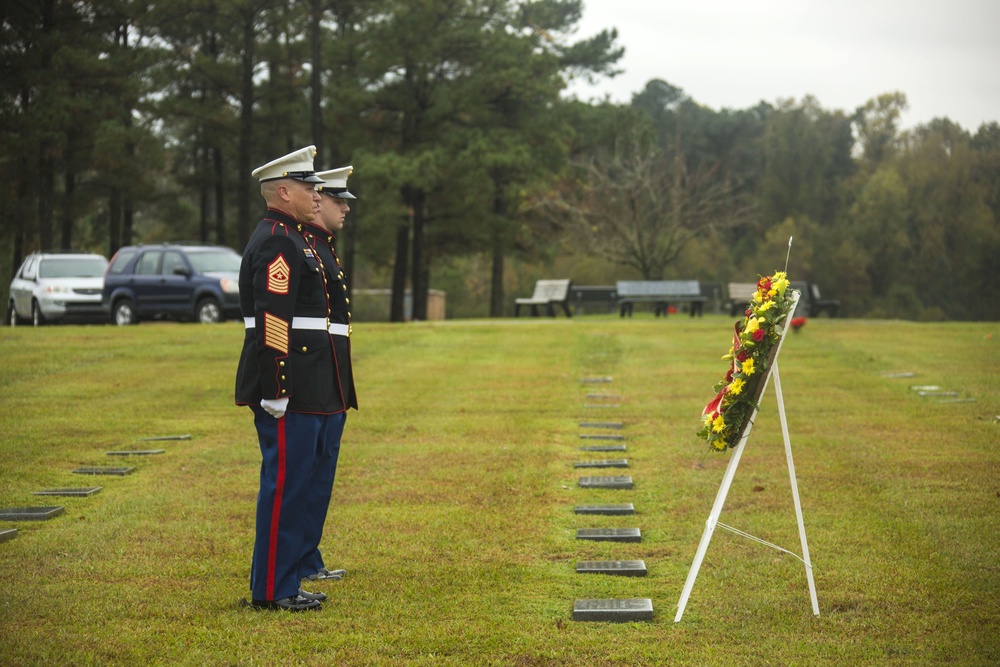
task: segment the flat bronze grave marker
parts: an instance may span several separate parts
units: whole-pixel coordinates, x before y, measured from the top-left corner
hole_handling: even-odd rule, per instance
[[[579,505],[574,508],[574,512],[578,514],[597,515],[631,515],[635,513],[634,507],[633,503],[624,503],[622,504],[595,504]]]
[[[33,492],[34,495],[53,496],[62,496],[83,497],[93,495],[101,491],[103,487],[98,486],[95,487],[61,488],[44,490]]]
[[[582,528],[577,530],[576,538],[580,539],[596,541],[629,542],[641,542],[641,532],[639,528]]]
[[[598,428],[621,429],[623,428],[623,423],[619,421],[615,422],[580,422],[578,427],[585,428]]]
[[[587,409],[615,408],[619,408],[621,406],[618,404],[584,404],[584,408]]]
[[[618,459],[614,460],[599,460],[578,462],[574,464],[574,468],[628,468],[629,466],[627,459]]]
[[[595,446],[580,446],[578,450],[593,452],[622,452],[627,451],[627,445],[597,445]]]
[[[912,372],[891,372],[887,373],[883,373],[883,377],[892,379],[905,378],[913,378],[916,374]]]
[[[605,440],[620,441],[625,440],[625,436],[617,434],[579,434],[580,439],[595,440]]]
[[[617,394],[597,393],[590,393],[586,394],[586,399],[609,400],[621,400],[621,395]]]
[[[653,620],[653,609],[651,599],[644,598],[636,599],[581,599],[575,601],[573,609],[573,621],[612,622],[624,622],[648,620]]]
[[[595,476],[593,477],[581,477],[578,481],[579,486],[585,488],[631,489],[633,488],[633,481],[631,476]]]
[[[64,512],[64,506],[36,506],[34,507],[17,507],[0,509],[0,520],[19,521],[24,521],[47,520]]]
[[[945,398],[935,401],[941,403],[972,403],[976,402],[976,398]]]
[[[102,475],[113,475],[122,476],[130,474],[136,469],[133,467],[82,467],[71,471],[77,474]]]
[[[627,560],[625,561],[582,561],[577,564],[576,571],[579,574],[605,574],[619,576],[646,576],[647,570],[644,561],[640,560]]]
[[[589,377],[587,378],[581,378],[581,382],[586,384],[607,383],[613,382],[611,377]]]
[[[0,531],[0,543],[14,538],[17,534],[17,529],[4,529]]]
[[[192,434],[185,434],[183,435],[153,436],[153,437],[140,438],[137,440],[141,442],[154,441],[177,440],[188,440],[192,439]]]
[[[154,455],[165,453],[165,449],[156,449],[152,450],[129,450],[111,451],[107,452],[107,455],[112,456],[129,456],[133,455],[137,456]]]

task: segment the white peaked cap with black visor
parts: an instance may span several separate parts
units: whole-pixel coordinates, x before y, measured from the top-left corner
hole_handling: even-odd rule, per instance
[[[313,160],[316,154],[316,146],[310,145],[272,161],[253,170],[252,176],[257,178],[261,182],[283,179],[291,179],[307,183],[323,184],[323,179],[319,178],[314,171]]]
[[[317,191],[324,194],[337,198],[346,199],[356,199],[355,195],[350,192],[347,187],[347,181],[353,170],[353,166],[346,166],[337,169],[319,172],[315,175],[323,180],[323,184],[317,186]]]

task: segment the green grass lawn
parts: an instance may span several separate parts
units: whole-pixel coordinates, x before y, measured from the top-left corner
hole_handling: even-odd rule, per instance
[[[353,340],[361,411],[350,413],[323,548],[329,565],[350,570],[345,581],[314,584],[331,597],[318,614],[253,613],[238,604],[247,595],[259,455],[250,412],[232,405],[234,375],[243,331],[238,323],[0,329],[0,507],[60,504],[66,513],[48,521],[0,523],[20,533],[0,546],[0,664],[7,665],[701,665],[997,665],[1000,661],[1000,326],[995,323],[915,323],[816,319],[786,340],[779,365],[821,615],[813,617],[802,562],[722,530],[716,532],[681,623],[674,623],[677,603],[730,454],[712,454],[694,435],[714,384],[724,373],[733,320],[723,316],[655,318],[639,314],[629,322],[610,317],[356,325]],[[801,554],[773,388],[769,388],[720,520]],[[574,470],[574,461],[620,456],[581,452],[580,421],[623,421],[629,471]],[[655,620],[622,624],[573,622],[571,608],[577,598],[652,598]],[[646,578],[575,574],[576,561],[643,559],[650,571]],[[642,543],[620,544],[575,540],[580,527],[640,527]],[[576,504],[633,501],[638,512],[629,518],[574,515]],[[634,490],[581,490],[578,476],[630,473]],[[945,403],[916,395],[910,385],[940,385],[976,402]],[[138,469],[126,478],[72,475],[78,465],[127,465]],[[31,495],[36,489],[103,485],[92,498],[49,498]],[[618,408],[584,408],[594,391],[621,394]],[[163,447],[165,454],[124,460],[106,451]],[[191,433],[191,440],[142,443],[138,438]],[[610,385],[585,385],[581,377],[612,376]],[[915,378],[886,378],[897,371],[914,372]]]

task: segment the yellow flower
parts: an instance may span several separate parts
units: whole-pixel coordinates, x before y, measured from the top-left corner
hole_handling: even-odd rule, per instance
[[[745,384],[744,380],[740,378],[735,378],[730,384],[728,393],[735,395],[738,395],[742,390]]]
[[[751,317],[747,319],[747,323],[744,329],[744,333],[751,334],[759,328],[760,323],[758,319],[759,318]]]
[[[786,273],[778,271],[774,275],[772,281],[772,288],[780,295],[784,296],[785,292],[789,285]]]
[[[716,451],[724,451],[726,448],[726,443],[725,439],[720,437],[718,439],[711,441],[711,444]]]
[[[742,362],[741,368],[743,375],[748,376],[752,375],[754,372],[754,362],[753,358],[749,358]]]
[[[758,315],[763,313],[770,309],[770,308],[774,306],[774,301],[768,300],[758,306],[755,311]]]
[[[724,430],[725,426],[725,422],[723,416],[720,414],[714,419],[712,427],[712,431],[716,433],[720,433]]]

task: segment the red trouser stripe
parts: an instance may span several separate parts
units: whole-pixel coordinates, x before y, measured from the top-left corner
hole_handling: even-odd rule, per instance
[[[278,467],[274,502],[272,511],[267,574],[266,600],[274,600],[275,565],[277,550],[282,498],[285,479],[286,441],[285,425],[286,419],[282,416],[277,422]]]

